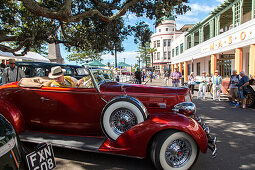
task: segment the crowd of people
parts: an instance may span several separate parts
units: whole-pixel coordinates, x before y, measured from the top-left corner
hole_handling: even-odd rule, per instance
[[[202,76],[199,79],[201,80],[196,80],[196,79],[193,72],[189,75],[188,80],[188,87],[190,88],[192,96],[193,96],[194,92],[194,87],[197,81],[198,83],[199,81],[199,87],[197,97],[197,99],[201,98],[205,101],[206,93],[208,93],[212,90],[213,96],[213,100],[216,101],[221,101],[220,97],[222,82],[222,78],[219,74],[218,70],[215,70],[214,74],[211,78],[205,71],[202,72]],[[231,97],[231,104],[234,105],[239,106],[241,102],[242,104],[241,108],[246,108],[246,98],[245,94],[246,94],[247,87],[249,84],[249,79],[242,70],[239,75],[237,73],[235,69],[234,71],[233,69],[231,77],[230,75],[230,80],[227,88]]]
[[[212,76],[204,71],[202,72],[202,76],[195,76],[193,72],[190,73],[187,84],[190,89],[192,97],[194,96],[194,89],[196,84],[198,84],[198,88],[197,99],[201,99],[206,100],[206,96],[208,93],[212,93],[213,99],[215,101],[221,101],[221,96],[222,84],[223,80],[221,76],[219,75],[219,71],[215,69],[214,75]],[[249,84],[249,79],[242,70],[239,75],[237,74],[236,70],[232,70],[232,74],[230,77],[230,81],[227,88],[231,97],[231,104],[237,106],[241,105],[242,108],[246,108],[246,98],[245,94],[246,94],[247,87]],[[165,86],[170,86],[170,80],[171,82],[172,87],[179,87],[183,78],[183,76],[180,71],[179,73],[179,68],[175,67],[173,72],[171,74],[169,71],[165,71],[164,75],[162,77],[164,80]],[[150,82],[152,82],[152,79],[155,78],[155,73],[149,70],[148,75]],[[139,73],[139,75],[136,71],[135,76],[138,80],[139,84],[141,83],[141,79],[138,78],[141,77],[145,74],[143,73]]]

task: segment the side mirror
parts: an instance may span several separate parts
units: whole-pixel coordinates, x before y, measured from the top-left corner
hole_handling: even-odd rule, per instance
[[[194,103],[190,102],[184,102],[176,104],[172,110],[174,111],[188,116],[188,115],[192,115],[196,113],[196,107]]]

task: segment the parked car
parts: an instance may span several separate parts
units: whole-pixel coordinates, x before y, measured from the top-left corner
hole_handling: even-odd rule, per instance
[[[50,72],[52,67],[56,66],[60,66],[64,69],[66,70],[65,75],[74,77],[78,79],[84,77],[84,68],[81,66],[75,65],[61,64],[55,63],[37,62],[16,62],[16,66],[20,68],[24,71],[25,75],[27,78],[32,77],[39,77],[48,76],[49,72]]]
[[[0,169],[3,170],[14,169],[12,170],[19,169],[26,169],[25,154],[22,147],[21,146],[18,136],[16,134],[14,129],[6,118],[1,114],[0,115]]]
[[[83,150],[101,152],[143,158],[150,156],[156,168],[161,169],[188,169],[194,164],[198,156],[199,152],[206,153],[208,147],[212,152],[212,156],[216,156],[216,138],[211,136],[209,128],[203,123],[196,112],[196,107],[191,101],[190,92],[188,88],[155,87],[133,84],[126,84],[115,82],[111,74],[108,70],[100,69],[86,69],[87,81],[79,88],[71,88],[51,87],[47,86],[51,80],[41,77],[23,79],[22,81],[0,86],[0,112],[8,118],[23,141],[29,141],[38,143],[44,141],[50,142],[54,145]]]

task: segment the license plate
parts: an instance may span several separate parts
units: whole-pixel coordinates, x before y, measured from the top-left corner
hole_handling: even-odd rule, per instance
[[[47,143],[43,144],[34,151],[33,152],[26,155],[27,165],[28,163],[29,170],[51,170],[55,168],[56,167],[55,158],[54,160],[54,155],[53,151],[52,146],[51,144],[45,144]]]

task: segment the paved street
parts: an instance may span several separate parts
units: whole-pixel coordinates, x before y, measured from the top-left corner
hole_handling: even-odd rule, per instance
[[[194,99],[193,101],[197,106],[197,112],[210,128],[212,134],[216,136],[218,141],[217,145],[218,147],[218,151],[217,158],[213,159],[210,156],[211,152],[208,150],[208,154],[200,154],[198,160],[192,169],[197,169],[201,170],[208,169],[219,169],[223,170],[228,169],[255,169],[255,109],[248,108],[248,109],[235,108],[225,101],[217,102],[209,101],[211,100],[203,101]],[[143,160],[118,156],[104,154],[85,152],[55,147],[54,148],[57,166],[57,170],[67,169],[65,170],[73,169],[77,170],[88,169],[96,169],[100,170],[105,169],[124,169],[131,170],[135,169],[140,170],[144,169],[149,170],[154,168],[152,164],[149,160]]]

